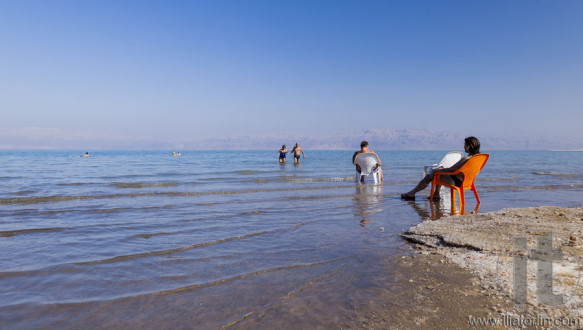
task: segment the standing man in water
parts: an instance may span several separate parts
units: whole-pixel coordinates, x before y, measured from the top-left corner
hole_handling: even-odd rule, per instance
[[[303,157],[305,160],[305,155],[303,149],[300,147],[298,143],[296,143],[291,152],[293,153],[294,157],[294,164],[299,164],[300,160],[300,152]]]

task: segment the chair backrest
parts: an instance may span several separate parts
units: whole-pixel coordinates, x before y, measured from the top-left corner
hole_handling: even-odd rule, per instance
[[[365,174],[371,174],[373,170],[373,168],[376,164],[380,163],[380,161],[377,157],[377,156],[371,153],[361,153],[356,156],[354,163],[360,166],[362,172],[360,173]]]
[[[489,154],[484,153],[480,154],[477,154],[471,157],[459,170],[464,173],[463,189],[470,189],[474,181],[478,174],[484,167],[489,157]]]
[[[463,153],[461,152],[448,152],[443,158],[438,164],[438,165],[443,167],[444,168],[448,168],[452,166],[462,159],[463,157]]]

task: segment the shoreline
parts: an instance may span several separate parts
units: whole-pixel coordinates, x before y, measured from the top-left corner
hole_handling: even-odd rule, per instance
[[[505,209],[488,213],[446,217],[436,221],[427,220],[413,227],[401,234],[404,239],[412,243],[415,250],[409,258],[416,263],[431,262],[427,265],[433,268],[432,273],[440,274],[442,265],[434,266],[435,260],[443,264],[461,268],[471,275],[471,286],[477,289],[482,297],[488,298],[477,315],[473,313],[473,317],[486,318],[496,318],[506,326],[520,328],[520,319],[529,319],[531,326],[536,326],[536,320],[557,320],[566,318],[571,321],[569,328],[580,328],[583,324],[583,278],[583,230],[583,207],[574,207],[570,208],[549,206],[527,208]],[[552,233],[552,250],[561,250],[562,258],[554,260],[552,268],[552,286],[545,282],[546,288],[563,299],[562,304],[556,307],[549,306],[547,298],[540,297],[537,279],[537,255],[526,251],[515,249],[514,244],[516,238],[525,238],[528,249],[532,251],[540,248],[538,239],[548,233]],[[526,282],[526,301],[518,297],[520,304],[515,304],[514,285],[514,264],[516,260],[526,260],[526,277],[519,280]],[[457,289],[464,294],[471,293],[466,283],[461,282]],[[469,326],[468,314],[464,323]],[[547,299],[547,305],[540,302]],[[460,297],[450,297],[455,300]]]

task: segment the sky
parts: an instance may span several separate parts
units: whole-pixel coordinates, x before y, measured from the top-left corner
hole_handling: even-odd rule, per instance
[[[74,136],[134,138],[164,141],[176,141],[294,131],[312,134],[385,127],[474,132],[478,135],[518,134],[583,139],[583,1],[497,1],[325,1],[321,0],[301,1],[77,1],[0,1],[0,130],[18,135],[44,130]]]

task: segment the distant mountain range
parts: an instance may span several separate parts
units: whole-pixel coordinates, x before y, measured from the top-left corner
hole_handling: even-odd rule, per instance
[[[163,150],[277,150],[283,143],[289,147],[298,141],[304,149],[321,150],[356,150],[362,140],[367,140],[375,150],[460,150],[464,139],[468,134],[461,132],[452,132],[416,129],[376,128],[359,131],[345,131],[333,133],[278,133],[273,133],[239,136],[231,136],[201,140],[185,139],[175,139],[171,141],[152,140],[144,137],[117,135],[107,133],[76,130],[77,131],[48,128],[22,128],[0,131],[0,149],[58,149],[99,150],[110,149],[125,150],[140,149]],[[478,136],[485,150],[568,150],[581,149],[583,145],[580,140],[572,139],[542,137]]]
[[[377,128],[360,131],[347,131],[330,134],[301,134],[277,133],[248,136],[237,136],[218,138],[199,141],[194,141],[192,145],[194,149],[255,149],[259,150],[279,148],[284,142],[289,147],[298,141],[305,149],[336,150],[349,150],[358,149],[361,141],[366,140],[376,150],[455,150],[463,148],[463,139],[470,135],[465,133],[413,129]],[[492,150],[539,150],[572,149],[580,148],[583,144],[576,140],[555,139],[543,137],[534,137],[524,138],[516,137],[478,136],[484,148]]]

